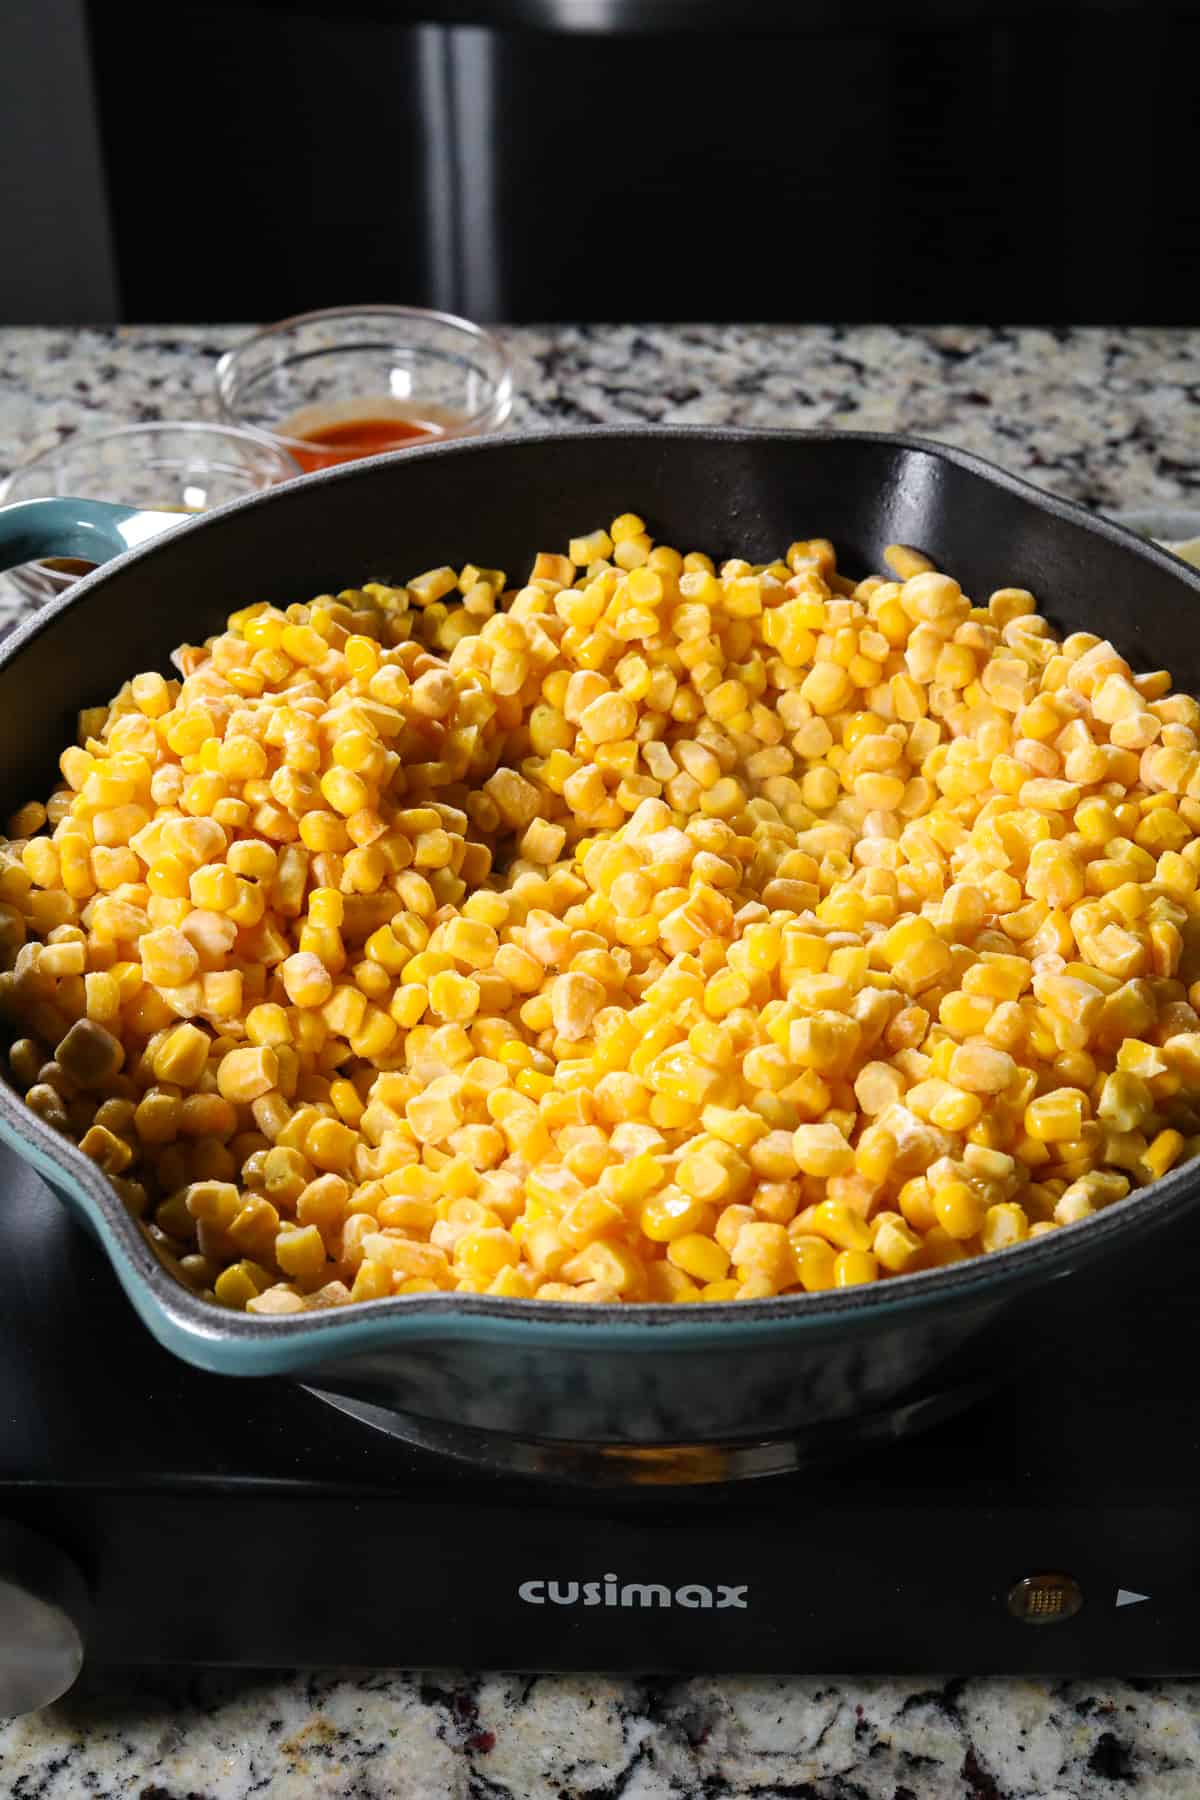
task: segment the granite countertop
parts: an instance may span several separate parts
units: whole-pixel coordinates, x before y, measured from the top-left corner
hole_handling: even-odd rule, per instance
[[[1094,1681],[717,1677],[655,1682],[612,1675],[539,1677],[387,1672],[118,1674],[93,1671],[57,1706],[0,1726],[0,1790],[19,1800],[243,1800],[711,1800],[1126,1800],[1193,1800],[1200,1791],[1200,1681]],[[970,448],[1057,492],[1098,508],[1200,506],[1200,332],[1164,330],[628,326],[512,330],[520,391],[513,424],[663,421],[910,431]],[[240,328],[199,326],[82,330],[0,329],[0,471],[69,433],[145,419],[213,417],[212,365]],[[2,590],[0,622],[13,615],[18,596]]]

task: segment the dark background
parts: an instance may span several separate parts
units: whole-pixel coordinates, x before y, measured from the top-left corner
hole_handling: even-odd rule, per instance
[[[453,0],[453,4],[179,0],[168,9],[75,0],[6,0],[0,61],[0,224],[11,251],[0,263],[0,321],[268,319],[327,304],[373,301],[443,306],[485,320],[720,319],[1194,323],[1200,258],[1200,5],[866,4],[809,0]]]

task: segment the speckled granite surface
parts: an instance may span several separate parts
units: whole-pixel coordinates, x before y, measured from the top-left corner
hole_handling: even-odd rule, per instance
[[[138,1677],[97,1672],[45,1713],[0,1725],[0,1792],[20,1800],[243,1800],[786,1800],[1195,1800],[1200,1793],[1200,1681],[1088,1682],[720,1678],[652,1683],[611,1676],[538,1678],[394,1673],[158,1674]],[[708,327],[526,329],[512,333],[521,390],[513,424],[662,420],[914,431],[973,449],[1054,490],[1100,508],[1200,504],[1200,332]],[[0,471],[66,433],[147,418],[212,417],[212,366],[238,328],[140,328],[106,331],[0,330]]]
[[[512,424],[662,421],[800,427],[831,426],[922,433],[975,450],[1065,495],[1102,507],[1200,499],[1200,331],[838,327],[711,327],[699,325],[524,328],[506,334],[516,354],[518,393]],[[12,328],[0,331],[0,472],[66,433],[143,419],[213,417],[213,368],[220,353],[244,334],[244,328],[195,326],[79,330]]]
[[[18,1800],[244,1800],[593,1800],[1127,1800],[1193,1800],[1200,1788],[1200,1689],[1182,1684],[1061,1684],[956,1681],[707,1679],[669,1684],[601,1677],[541,1677],[321,1673],[295,1676],[232,1675],[164,1676],[102,1685],[0,1732],[0,1790]]]

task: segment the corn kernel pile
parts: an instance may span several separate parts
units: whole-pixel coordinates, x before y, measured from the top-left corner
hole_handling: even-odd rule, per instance
[[[164,1258],[202,1295],[263,1315],[443,1289],[562,1301],[725,1301],[859,1284],[996,1250],[1088,1216],[1200,1150],[1200,801],[1200,706],[1086,632],[1058,642],[1027,591],[1004,587],[978,606],[912,549],[888,551],[893,578],[845,579],[827,541],[797,543],[766,567],[654,547],[641,519],[627,515],[537,562],[518,591],[497,570],[435,568],[399,589],[375,584],[286,609],[249,605],[210,643],[176,652],[179,681],[143,673],[83,718],[52,798],[21,808],[0,848],[0,1012],[16,1033],[9,1063],[30,1107],[103,1168]]]

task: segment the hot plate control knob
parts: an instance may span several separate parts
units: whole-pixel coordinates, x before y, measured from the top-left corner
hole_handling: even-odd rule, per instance
[[[57,1700],[73,1683],[80,1670],[84,1652],[83,1622],[86,1614],[86,1588],[74,1563],[54,1544],[15,1523],[0,1518],[0,1717],[30,1712]]]

